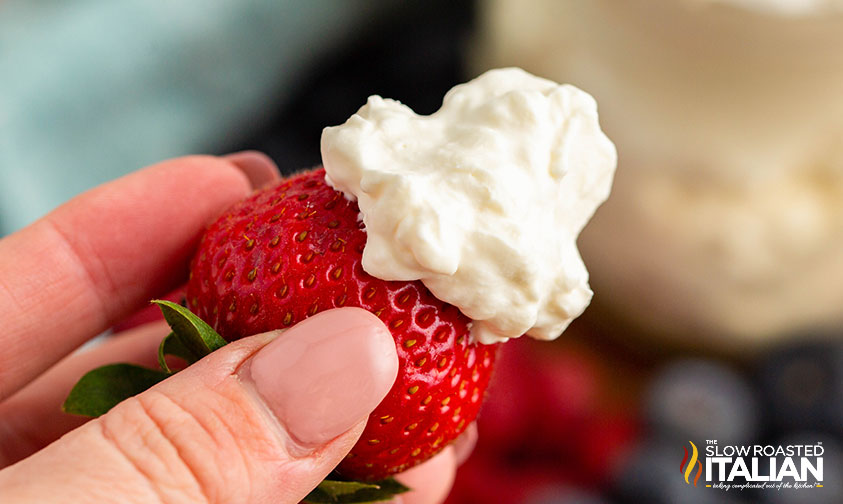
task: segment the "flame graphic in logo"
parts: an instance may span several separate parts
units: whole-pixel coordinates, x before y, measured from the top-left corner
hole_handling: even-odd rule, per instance
[[[688,448],[683,446],[684,456],[680,465],[680,473],[684,473],[685,483],[690,484],[690,476],[696,463],[697,471],[693,481],[694,486],[696,487],[702,472],[702,468],[701,463],[698,459],[698,450],[693,442],[689,441],[692,448],[692,452],[690,462],[688,459]],[[688,463],[686,468],[686,462]]]

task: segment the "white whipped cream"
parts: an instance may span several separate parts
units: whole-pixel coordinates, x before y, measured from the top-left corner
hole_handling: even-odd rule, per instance
[[[492,0],[481,10],[482,37],[471,61],[486,66],[517,64],[542,75],[571,82],[592,92],[600,104],[601,125],[623,154],[610,199],[579,238],[579,247],[591,272],[590,284],[601,293],[602,319],[635,322],[625,334],[666,335],[676,342],[731,352],[762,347],[777,338],[796,337],[804,327],[843,326],[843,217],[843,50],[843,0],[590,0],[586,2],[533,1],[527,10],[521,0]],[[785,7],[807,15],[784,14]]]
[[[485,345],[527,334],[542,341],[556,338],[588,305],[592,296],[585,267],[576,246],[577,236],[600,204],[608,197],[616,163],[615,147],[599,128],[596,102],[590,95],[572,86],[557,84],[514,68],[489,71],[468,83],[456,86],[446,94],[441,108],[430,116],[420,116],[397,101],[374,96],[343,125],[326,128],[322,136],[322,156],[328,183],[358,202],[368,236],[362,260],[364,270],[381,280],[421,280],[436,297],[457,307],[473,320],[472,337]]]

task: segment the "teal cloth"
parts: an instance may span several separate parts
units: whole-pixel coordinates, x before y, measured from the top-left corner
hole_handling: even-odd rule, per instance
[[[212,152],[241,138],[267,119],[266,114],[317,57],[341,43],[379,12],[385,1],[357,0],[322,0],[300,1],[256,0],[0,0],[0,235],[19,229],[69,198],[93,186],[162,159],[190,153]]]

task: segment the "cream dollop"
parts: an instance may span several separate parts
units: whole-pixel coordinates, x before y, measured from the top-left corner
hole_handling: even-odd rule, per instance
[[[544,341],[556,338],[588,305],[592,296],[585,267],[576,246],[577,236],[600,204],[608,197],[616,163],[615,147],[599,128],[596,101],[588,94],[570,85],[561,85],[515,68],[492,70],[467,83],[455,87],[446,94],[441,108],[430,116],[419,116],[400,102],[371,95],[366,104],[342,125],[324,129],[321,144],[327,182],[357,201],[368,236],[362,259],[364,271],[384,280],[421,280],[436,297],[457,307],[472,320],[472,338],[487,345],[525,334]]]

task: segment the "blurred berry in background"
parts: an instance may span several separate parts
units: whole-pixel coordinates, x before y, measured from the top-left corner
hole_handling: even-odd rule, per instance
[[[765,503],[788,504],[830,504],[843,502],[843,447],[840,436],[832,436],[820,432],[808,430],[797,430],[772,440],[772,444],[779,445],[806,444],[820,443],[824,449],[824,485],[821,492],[809,492],[793,489],[783,489],[778,492],[760,492],[756,494],[759,502]]]
[[[671,503],[706,504],[710,503],[737,504],[751,501],[744,500],[747,496],[736,492],[727,494],[690,486],[682,479],[678,469],[681,458],[681,444],[655,439],[642,440],[642,442],[622,464],[613,482],[612,494],[618,502],[633,503],[667,504]]]
[[[760,367],[759,380],[769,412],[767,418],[774,430],[783,431],[798,429],[807,429],[826,432],[830,434],[839,434],[843,428],[843,347],[839,340],[840,334],[824,334],[822,339],[816,340],[817,336],[807,333],[798,335],[799,342],[783,345],[770,350]]]
[[[725,365],[717,362],[698,359],[675,360],[665,366],[652,380],[643,401],[645,419],[651,429],[667,439],[681,445],[688,440],[716,439],[729,444],[749,443],[757,439],[759,432],[758,422],[760,414],[757,395],[744,378]]]

